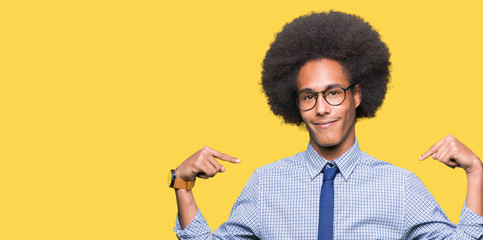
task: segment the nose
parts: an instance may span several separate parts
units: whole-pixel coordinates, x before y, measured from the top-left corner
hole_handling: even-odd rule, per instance
[[[327,102],[323,96],[322,93],[318,93],[317,101],[315,106],[314,109],[316,115],[324,115],[330,113],[331,105],[327,103]]]

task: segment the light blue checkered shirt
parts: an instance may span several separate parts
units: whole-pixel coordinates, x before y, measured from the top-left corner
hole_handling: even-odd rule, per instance
[[[420,180],[412,173],[404,169],[396,167],[389,163],[381,161],[361,151],[357,139],[352,148],[334,161],[340,170],[334,181],[334,239],[483,239],[483,217],[469,210],[464,203],[458,226],[450,222],[441,208]],[[257,169],[248,181],[232,209],[228,221],[221,225],[213,234],[199,210],[194,220],[182,231],[178,221],[174,229],[180,239],[306,239],[317,239],[319,204],[319,197],[323,180],[322,169],[328,161],[322,158],[309,144],[307,150],[291,157],[285,158]]]

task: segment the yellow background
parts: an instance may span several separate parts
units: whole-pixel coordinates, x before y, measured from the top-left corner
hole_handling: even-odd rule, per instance
[[[240,158],[243,162],[237,166],[226,164],[227,172],[209,180],[199,180],[194,190],[197,202],[213,230],[226,220],[235,200],[252,172],[258,167],[304,150],[308,143],[308,133],[300,128],[285,125],[270,112],[260,88],[261,62],[274,36],[286,22],[311,11],[338,10],[359,14],[379,31],[392,53],[392,79],[385,103],[375,119],[359,121],[356,128],[362,149],[378,158],[410,170],[420,177],[453,222],[457,222],[465,196],[467,178],[461,169],[453,170],[432,160],[419,162],[418,157],[434,143],[450,132],[479,154],[483,155],[481,104],[483,39],[481,29],[483,7],[480,1],[319,1],[312,1],[106,1],[5,1],[0,4],[0,82],[0,239],[175,239],[173,228],[177,211],[173,190],[166,186],[166,173],[204,145]]]

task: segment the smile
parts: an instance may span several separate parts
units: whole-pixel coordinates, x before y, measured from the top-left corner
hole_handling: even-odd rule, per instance
[[[330,120],[332,121],[327,121],[315,122],[312,124],[319,128],[325,129],[328,128],[333,125],[338,121],[336,120]]]

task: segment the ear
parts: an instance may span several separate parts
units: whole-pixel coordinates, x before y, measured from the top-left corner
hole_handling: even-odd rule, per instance
[[[355,107],[357,108],[360,104],[361,103],[362,91],[360,87],[360,84],[357,84],[354,89],[353,95],[355,103]]]

